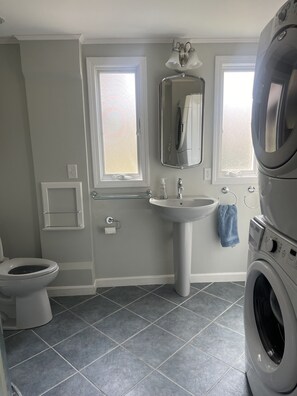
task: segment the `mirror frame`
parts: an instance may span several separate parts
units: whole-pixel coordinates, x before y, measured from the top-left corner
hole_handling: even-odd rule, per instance
[[[186,75],[184,72],[180,74],[163,78],[159,86],[159,117],[160,139],[160,157],[162,165],[174,168],[183,169],[190,168],[198,166],[202,163],[203,157],[203,135],[204,127],[203,129],[204,119],[204,110],[205,88],[205,80],[199,77],[190,75]],[[166,162],[166,159],[164,155],[164,134],[164,111],[165,103],[164,83],[169,80],[172,81],[182,78],[187,79],[187,83],[190,80],[199,82],[201,85],[201,91],[197,93],[202,94],[202,104],[200,132],[201,138],[201,147],[200,149],[201,153],[200,158],[200,162],[190,165],[171,164]],[[170,132],[173,134],[173,140],[175,141],[175,132],[174,130]],[[168,137],[171,134],[167,133]],[[176,149],[173,151],[176,153]],[[194,92],[188,94],[193,94]]]

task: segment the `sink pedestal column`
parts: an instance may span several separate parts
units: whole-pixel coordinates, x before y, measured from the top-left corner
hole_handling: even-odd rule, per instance
[[[181,223],[173,222],[173,249],[174,263],[175,285],[175,289],[178,294],[184,297],[188,296],[190,292],[191,261],[192,253],[192,222],[187,222]]]

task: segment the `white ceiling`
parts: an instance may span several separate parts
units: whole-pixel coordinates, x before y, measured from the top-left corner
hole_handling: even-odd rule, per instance
[[[85,39],[140,39],[163,40],[176,38],[211,39],[257,39],[265,24],[274,16],[285,0],[103,0],[0,0],[0,15],[6,22],[0,25],[0,37],[8,37],[16,35],[48,35],[83,34]]]

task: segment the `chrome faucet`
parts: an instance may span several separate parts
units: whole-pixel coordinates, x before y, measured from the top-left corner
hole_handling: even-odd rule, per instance
[[[183,183],[181,178],[179,178],[177,184],[177,197],[178,199],[182,199],[182,191],[184,190]]]

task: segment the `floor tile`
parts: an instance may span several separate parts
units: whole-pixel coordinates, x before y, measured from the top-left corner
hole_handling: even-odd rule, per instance
[[[36,335],[30,330],[26,330],[19,333],[10,337],[5,340],[5,347],[6,349],[8,366],[11,367],[27,359],[48,348],[47,344],[45,343]]]
[[[94,326],[107,335],[116,341],[120,343],[125,341],[132,336],[150,324],[151,323],[144,319],[125,309],[123,309],[94,324]]]
[[[155,395],[164,396],[189,396],[190,394],[169,380],[158,372],[154,372],[147,377],[147,378],[142,381],[125,396],[157,396]]]
[[[92,295],[81,295],[77,296],[68,296],[54,297],[54,300],[65,307],[66,308],[70,308],[85,301],[91,299],[89,298],[95,297]]]
[[[155,324],[184,340],[187,341],[196,335],[211,322],[207,319],[193,312],[181,307],[178,307],[160,319]]]
[[[52,350],[47,350],[25,362],[18,365],[10,370],[10,376],[12,381],[19,389],[23,396],[37,396],[46,391],[70,376],[75,373],[75,370],[56,353]]]
[[[82,371],[83,374],[108,396],[117,396],[125,394],[143,378],[149,374],[151,370],[146,364],[121,347],[119,347],[101,358]]]
[[[226,373],[220,381],[206,396],[252,396],[245,374],[233,369],[232,369]]]
[[[50,303],[52,311],[53,316],[54,316],[64,311],[65,311],[65,307],[64,307],[56,302],[55,300],[51,298],[50,301]]]
[[[152,294],[150,294],[145,296],[137,301],[129,305],[128,309],[132,311],[146,319],[150,321],[154,321],[158,319],[162,316],[167,313],[172,309],[176,307],[176,305],[157,296]]]
[[[233,305],[226,311],[220,316],[217,318],[215,322],[231,329],[244,335],[244,325],[243,308],[239,306],[235,305]]]
[[[211,294],[224,299],[233,303],[237,301],[239,299],[244,295],[244,289],[243,287],[233,283],[227,282],[216,282],[218,283],[214,283],[207,287],[204,291]]]
[[[71,337],[55,346],[55,349],[68,361],[76,368],[79,370],[92,362],[104,354],[117,346],[117,344],[112,341],[107,337],[103,335],[97,330],[91,327],[89,327]]]
[[[159,371],[163,372],[165,375],[184,388],[196,395],[200,395],[204,394],[222,377],[229,367],[224,363],[198,350],[190,345],[188,345],[183,348],[160,367]]]
[[[6,338],[19,333],[23,331],[24,330],[3,330],[3,334],[4,338]]]
[[[193,339],[191,343],[202,351],[210,355],[222,360],[230,365],[242,355],[244,351],[244,336],[228,329],[213,323],[200,333]]]
[[[246,367],[245,356],[245,352],[244,354],[240,356],[238,360],[237,360],[232,363],[232,367],[244,373],[246,372],[246,368],[245,365]]]
[[[238,305],[243,307],[244,305],[244,296],[236,302],[236,305]]]
[[[243,287],[245,287],[245,281],[233,281],[235,282],[231,282],[237,284]]]
[[[154,367],[158,366],[179,349],[184,343],[180,340],[174,336],[163,330],[153,325],[152,325],[124,343],[123,346],[131,352],[143,360],[147,363]]]
[[[215,319],[218,316],[228,308],[231,304],[216,297],[201,291],[183,304],[182,306],[191,310],[196,313],[201,315],[211,320]]]
[[[136,286],[128,286],[124,287],[116,287],[104,293],[104,296],[121,305],[124,306],[130,303],[143,296],[147,293],[145,290],[141,289]]]
[[[98,296],[79,305],[71,309],[74,312],[78,315],[83,319],[89,323],[92,324],[121,308],[120,306],[99,295]]]
[[[101,392],[82,376],[79,374],[75,374],[75,375],[66,380],[49,391],[44,394],[44,396],[103,396],[103,393]]]
[[[182,303],[196,293],[197,293],[197,289],[194,288],[190,288],[190,292],[189,296],[185,297],[183,297],[178,294],[177,293],[174,288],[174,285],[170,284],[167,284],[159,288],[153,292],[153,293],[158,295],[176,304],[180,304]]]
[[[43,340],[51,345],[53,345],[61,341],[79,331],[88,326],[87,324],[69,311],[65,311],[58,315],[53,317],[52,321],[45,325],[34,329],[34,332],[40,336]]]
[[[142,288],[150,292],[151,292],[162,286],[162,284],[157,284],[153,285],[139,285],[138,287]]]
[[[205,283],[201,282],[199,283],[191,283],[191,287],[195,287],[196,289],[201,290],[210,285],[212,283]]]
[[[99,287],[96,289],[96,293],[99,294],[103,294],[107,291],[113,288],[111,287]]]

